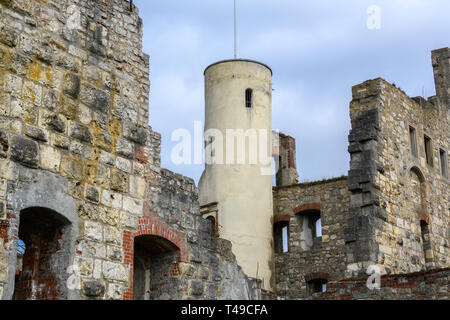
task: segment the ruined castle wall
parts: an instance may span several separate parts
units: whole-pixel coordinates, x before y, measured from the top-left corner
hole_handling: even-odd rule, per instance
[[[382,272],[399,274],[449,267],[449,179],[441,174],[440,149],[448,153],[449,147],[449,115],[447,106],[435,97],[425,100],[421,98],[410,99],[404,92],[381,79],[375,79],[354,87],[350,113],[352,121],[352,130],[349,137],[351,160],[349,176],[349,189],[352,193],[350,203],[350,216],[346,233],[346,239],[348,247],[348,276],[362,274],[369,265],[376,264],[382,267]],[[428,162],[425,149],[425,135],[431,140]],[[415,139],[410,139],[410,128],[413,128]],[[416,144],[417,155],[414,155],[412,144]]]
[[[330,281],[343,278],[346,266],[345,259],[345,252],[344,231],[347,219],[349,200],[349,193],[347,189],[347,179],[345,177],[324,181],[300,184],[284,187],[274,187],[274,222],[281,221],[288,221],[289,238],[288,245],[288,252],[282,252],[276,253],[276,278],[277,288],[276,292],[279,297],[291,299],[304,298],[310,296],[310,288],[308,288],[307,281],[318,279],[322,279]],[[322,226],[322,236],[314,240],[309,245],[307,238],[312,232],[306,224],[305,218],[320,211]]]

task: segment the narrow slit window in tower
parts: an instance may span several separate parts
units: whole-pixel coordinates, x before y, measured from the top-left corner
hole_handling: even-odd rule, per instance
[[[246,99],[246,108],[252,108],[253,106],[253,91],[251,89],[247,89],[245,93]]]

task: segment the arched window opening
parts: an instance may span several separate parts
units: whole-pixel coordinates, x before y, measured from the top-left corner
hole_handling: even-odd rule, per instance
[[[133,281],[133,292],[134,300],[167,300],[180,298],[178,290],[178,267],[179,249],[169,241],[163,238],[156,236],[144,235],[135,238],[134,243]]]
[[[218,228],[215,217],[211,216],[209,216],[206,218],[210,223],[210,229],[212,234],[216,236],[218,235]]]
[[[245,104],[246,108],[252,108],[253,106],[253,90],[251,89],[247,89],[245,93],[246,102]]]
[[[70,263],[70,237],[71,225],[69,221],[61,215],[51,210],[43,208],[30,208],[22,211],[20,215],[19,234],[17,257],[16,277],[14,299],[19,300],[52,300],[67,299],[67,280],[69,275],[66,271]]]
[[[282,221],[274,223],[273,229],[274,227],[273,233],[274,231],[274,248],[276,253],[285,253],[289,251],[289,222],[287,221]]]

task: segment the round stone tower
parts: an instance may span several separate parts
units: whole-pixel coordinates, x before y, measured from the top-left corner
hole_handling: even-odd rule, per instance
[[[220,237],[231,241],[233,251],[239,264],[248,276],[262,280],[263,287],[268,290],[272,290],[272,225],[271,218],[273,214],[271,159],[272,153],[271,129],[272,113],[272,71],[268,66],[255,61],[238,59],[216,62],[205,69],[205,150],[206,166],[199,183],[199,194],[203,217],[213,217]]]

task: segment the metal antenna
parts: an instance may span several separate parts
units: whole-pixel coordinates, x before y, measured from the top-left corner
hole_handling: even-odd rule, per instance
[[[236,4],[236,0],[234,0],[234,59],[237,59],[237,42],[236,40],[237,36],[237,23]]]

